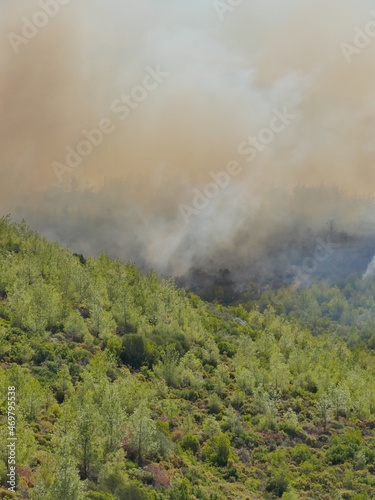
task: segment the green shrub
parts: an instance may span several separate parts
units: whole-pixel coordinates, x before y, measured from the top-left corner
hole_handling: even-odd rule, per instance
[[[112,494],[104,492],[100,492],[92,491],[91,490],[87,492],[86,496],[91,500],[114,500],[114,498]]]
[[[338,444],[330,447],[326,452],[325,458],[326,462],[327,462],[333,465],[343,464],[347,461],[349,457],[348,452],[348,447],[342,444]]]
[[[292,451],[292,457],[294,461],[295,462],[299,465],[300,464],[311,459],[311,452],[308,446],[304,444],[299,444],[295,446],[295,447]]]
[[[281,468],[272,468],[271,472],[269,476],[266,481],[266,491],[274,493],[278,497],[282,497],[284,493],[288,490],[289,484],[289,480],[285,470],[282,466]]]
[[[184,354],[189,351],[190,347],[190,343],[186,337],[183,333],[177,332],[165,325],[158,325],[153,331],[152,336],[152,340],[159,346],[166,350],[168,345],[174,345],[175,350],[176,350],[181,358]]]
[[[326,452],[325,458],[327,462],[333,465],[336,465],[344,463],[349,460],[353,460],[361,448],[363,441],[362,435],[360,429],[354,430],[349,430],[342,436],[333,435],[330,440],[332,445]]]
[[[222,407],[222,404],[220,399],[218,395],[214,393],[212,396],[211,395],[208,411],[209,409],[209,413],[213,414],[217,414],[221,411]]]
[[[244,403],[246,399],[246,396],[244,392],[242,391],[238,391],[238,390],[234,392],[232,399],[232,406],[237,409],[240,409]]]
[[[197,437],[190,433],[187,433],[183,438],[181,442],[181,446],[183,450],[188,451],[188,450],[192,451],[193,454],[196,454],[199,449],[200,445],[199,441]]]
[[[226,341],[222,341],[218,343],[218,346],[220,354],[225,354],[230,358],[231,358],[236,354],[236,350],[237,350],[235,345]]]
[[[192,388],[188,388],[181,390],[180,394],[181,398],[182,398],[189,401],[196,401],[198,396],[196,391]]]
[[[288,490],[289,484],[289,477],[287,465],[285,461],[285,449],[279,448],[273,452],[268,455],[268,459],[271,465],[271,469],[268,477],[266,481],[266,491],[271,492],[278,497],[282,497],[283,494]]]
[[[202,452],[202,456],[205,461],[209,461],[213,464],[219,466],[225,466],[227,465],[230,453],[230,441],[228,437],[224,434],[220,434],[212,437],[207,444],[203,447]]]
[[[121,485],[116,489],[115,494],[116,499],[121,500],[148,500],[149,498],[146,492],[137,486],[133,484],[127,485]]]
[[[168,422],[166,422],[160,419],[159,418],[156,422],[156,426],[157,430],[158,430],[167,436],[170,437],[171,435]]]
[[[40,364],[47,360],[53,361],[55,357],[55,355],[53,347],[51,343],[43,343],[38,345],[37,349],[35,351],[33,359],[36,364]]]
[[[298,500],[298,494],[289,486],[286,492],[283,494],[282,499],[285,500]]]
[[[121,353],[121,360],[125,363],[130,365],[135,368],[140,368],[145,360],[146,356],[146,345],[144,337],[138,334],[127,334],[123,339],[123,349]]]
[[[173,486],[169,493],[169,500],[190,500],[189,491],[189,483],[187,479],[183,479],[183,480]]]

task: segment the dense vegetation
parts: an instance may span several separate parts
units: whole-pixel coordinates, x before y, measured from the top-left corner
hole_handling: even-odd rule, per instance
[[[208,304],[195,295],[176,288],[171,279],[161,278],[153,272],[144,275],[134,266],[104,256],[86,259],[30,231],[25,224],[14,224],[7,218],[0,220],[0,443],[0,498],[124,500],[256,499],[271,498],[298,499],[369,499],[375,497],[375,382],[374,345],[374,281],[355,278],[333,287],[323,283],[305,291],[281,290],[257,296],[249,291],[242,304],[226,307],[218,303]],[[16,387],[17,494],[7,491],[7,386]]]
[[[281,288],[276,293],[272,291],[263,292],[252,288],[242,295],[240,301],[247,309],[251,309],[255,304],[259,306],[259,311],[264,311],[271,306],[277,314],[292,320],[296,320],[299,325],[307,327],[314,335],[326,333],[337,334],[346,341],[349,346],[358,346],[367,347],[371,349],[375,349],[375,282],[374,278],[361,279],[357,274],[352,274],[345,279],[341,278],[333,284],[322,282],[313,284],[309,289]]]

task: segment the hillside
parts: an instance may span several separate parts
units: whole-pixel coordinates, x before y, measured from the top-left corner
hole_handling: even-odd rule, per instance
[[[103,256],[87,259],[39,236],[24,225],[3,217],[0,222],[0,378],[1,388],[0,426],[1,448],[0,465],[1,479],[0,498],[25,498],[49,500],[139,500],[299,499],[369,499],[375,497],[375,378],[373,301],[375,282],[370,278],[362,282],[357,276],[333,286],[321,283],[306,291],[282,290],[260,294],[248,292],[232,306],[203,302],[198,296],[177,288],[172,280],[150,272],[144,275],[135,265]],[[16,493],[9,492],[7,483],[8,437],[14,430],[16,438]],[[8,387],[14,387],[16,421],[8,420]]]

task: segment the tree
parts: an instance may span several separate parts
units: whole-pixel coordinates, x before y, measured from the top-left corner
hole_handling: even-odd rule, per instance
[[[37,380],[33,379],[28,383],[28,387],[24,397],[24,406],[26,418],[30,422],[34,420],[42,406],[44,397],[43,389],[42,388]]]
[[[277,399],[278,401],[277,393],[275,392],[270,394],[269,392],[265,391],[260,388],[258,388],[255,393],[255,403],[258,411],[263,413],[264,417],[262,424],[267,429],[276,429],[278,412]]]
[[[349,393],[345,387],[340,383],[337,387],[332,387],[329,393],[330,399],[335,412],[336,419],[338,422],[340,413],[345,413],[347,410],[350,398]]]
[[[146,456],[150,456],[154,454],[158,451],[158,445],[156,425],[154,421],[150,417],[150,410],[143,405],[134,411],[129,421],[130,426],[127,433],[130,440],[130,444],[137,457],[138,463],[141,467]]]
[[[328,421],[332,419],[333,413],[333,407],[331,398],[325,393],[322,393],[319,397],[316,402],[316,407],[318,414],[322,421],[324,429],[325,433]]]
[[[73,391],[73,385],[71,381],[71,376],[67,365],[63,365],[61,369],[57,374],[57,381],[55,385],[56,389],[56,398],[59,403],[63,402],[67,396],[71,395]]]
[[[43,457],[43,462],[41,466],[38,471],[35,485],[31,493],[31,500],[53,500],[52,493],[52,489],[54,478],[55,462],[51,455],[46,453]]]
[[[181,368],[179,365],[179,355],[175,348],[173,344],[169,344],[161,356],[161,361],[154,368],[155,373],[160,377],[164,378],[168,386],[175,387],[179,385],[181,373]]]
[[[251,370],[247,368],[239,368],[236,372],[236,380],[240,389],[246,393],[246,394],[250,394],[254,391],[255,385],[255,378],[252,370]]]
[[[107,339],[110,335],[115,333],[116,329],[116,324],[110,311],[105,308],[108,306],[108,299],[105,292],[103,283],[99,280],[99,286],[91,295],[91,299],[89,303],[90,317],[91,330],[103,340]]]
[[[297,444],[292,451],[292,455],[293,461],[297,463],[299,465],[304,462],[311,459],[311,452],[309,447],[305,444]]]
[[[131,303],[131,297],[129,291],[129,286],[124,277],[119,280],[114,292],[116,297],[113,308],[113,313],[119,327],[124,333],[128,332],[129,323],[131,311],[132,304]]]
[[[290,373],[288,368],[285,363],[283,355],[279,352],[275,352],[271,357],[270,363],[270,367],[272,382],[276,390],[280,389],[284,392],[286,391],[289,385],[290,381]]]
[[[235,435],[239,435],[243,430],[243,429],[240,417],[237,414],[231,405],[229,405],[229,406],[225,413],[225,422],[223,426],[223,430],[228,430]]]
[[[29,288],[29,295],[26,308],[26,313],[23,322],[25,326],[35,333],[42,333],[47,327],[51,328],[55,324],[61,313],[61,304],[60,297],[56,290],[51,285],[47,284],[41,279],[39,279]]]
[[[289,408],[285,414],[284,417],[284,422],[285,420],[284,427],[285,431],[289,433],[290,434],[296,433],[299,424],[297,414],[292,410],[294,409]]]
[[[52,489],[52,494],[53,500],[80,500],[84,498],[83,493],[83,486],[80,482],[79,474],[74,460],[72,456],[68,443],[65,439],[62,443],[60,451],[57,465],[54,476],[54,481]]]
[[[205,438],[211,438],[212,436],[217,435],[221,433],[220,425],[219,424],[215,418],[211,416],[209,416],[204,420],[203,425],[203,431]]]
[[[105,389],[100,413],[103,425],[105,440],[105,447],[107,451],[115,451],[120,442],[121,436],[121,425],[123,421],[124,413],[125,413],[121,407],[119,392],[116,385],[112,384],[107,384]]]
[[[149,498],[148,494],[137,486],[136,484],[130,484],[126,485],[120,485],[117,487],[115,492],[116,498],[120,499],[135,500],[148,500]]]
[[[91,404],[87,404],[79,409],[77,416],[77,435],[76,440],[77,446],[76,451],[78,456],[80,471],[82,479],[86,479],[91,476],[93,464],[99,452],[98,443],[98,439],[96,423],[96,412],[94,406]]]
[[[371,379],[368,384],[368,389],[366,392],[367,399],[369,410],[370,415],[372,415],[374,411],[375,397],[375,387],[372,378]]]
[[[284,493],[288,490],[289,484],[289,475],[287,465],[285,461],[285,452],[282,450],[278,450],[270,454],[269,458],[271,467],[266,482],[266,491],[272,492],[278,497],[282,497]]]
[[[82,342],[84,336],[88,334],[88,329],[85,321],[78,311],[71,311],[68,316],[64,321],[64,331],[76,342]]]

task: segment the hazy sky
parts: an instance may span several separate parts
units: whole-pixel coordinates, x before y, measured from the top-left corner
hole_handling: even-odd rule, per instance
[[[298,209],[290,207],[290,194],[295,186],[334,186],[351,196],[372,196],[375,185],[375,98],[375,7],[370,0],[282,0],[242,2],[201,0],[64,0],[66,6],[42,0],[2,0],[0,8],[1,43],[0,57],[0,211],[24,218],[42,232],[87,253],[103,251],[168,271],[182,272],[198,261],[211,261],[216,254],[233,255],[241,242],[241,254],[261,249],[268,236],[293,223],[315,228],[333,217],[350,231],[371,221],[367,206],[340,205],[332,198],[299,200]],[[226,169],[230,161],[241,170],[202,210],[193,205],[194,195],[212,181],[212,174]],[[89,156],[78,158],[74,153],[87,134],[101,125],[107,133],[89,136],[95,144]],[[49,4],[49,14],[40,14],[41,6]],[[258,140],[251,146],[248,137]]]

